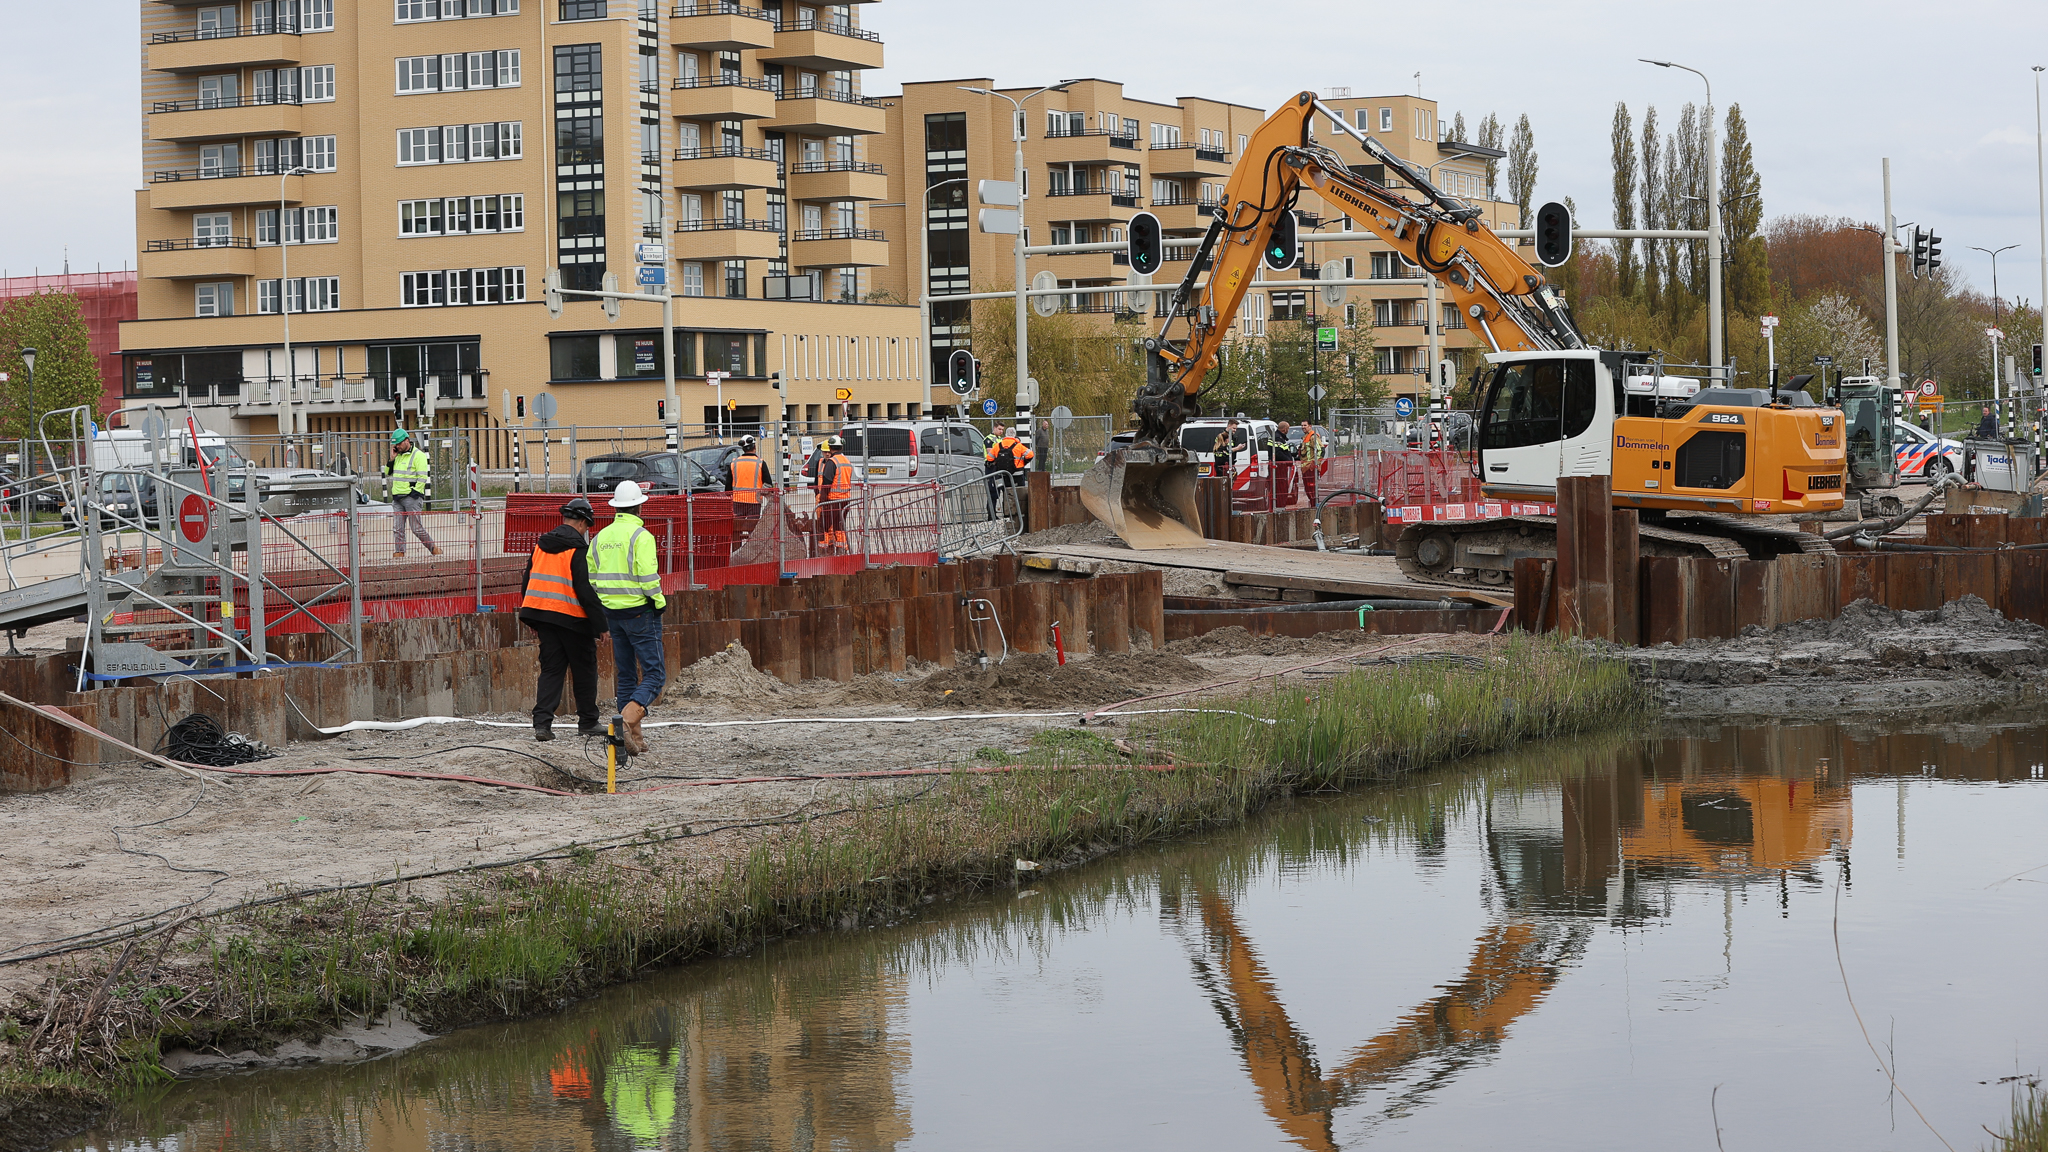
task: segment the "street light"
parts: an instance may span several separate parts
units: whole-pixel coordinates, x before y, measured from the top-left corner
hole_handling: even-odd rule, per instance
[[[29,431],[31,436],[40,438],[40,429],[35,407],[34,384],[34,372],[37,355],[37,349],[33,347],[25,347],[20,350],[20,356],[24,364],[27,380],[29,419]]]
[[[1723,330],[1721,264],[1722,241],[1718,146],[1711,82],[1705,74],[1697,69],[1670,61],[1638,58],[1642,62],[1669,69],[1674,68],[1690,72],[1700,77],[1705,85],[1707,98],[1706,119],[1707,146],[1705,159],[1708,181],[1709,333],[1711,366],[1719,368],[1723,357]]]
[[[1014,242],[1016,299],[1015,338],[1016,381],[1019,396],[1023,396],[1028,375],[1028,336],[1025,294],[1026,284],[1025,222],[1025,186],[1026,174],[1023,144],[1027,130],[1022,106],[1035,96],[1052,91],[1064,91],[1077,80],[1070,80],[1039,88],[1019,99],[999,91],[973,86],[957,86],[961,90],[977,95],[1002,97],[1014,107],[1013,136],[1015,142],[1014,175],[1018,198],[1018,230]]]
[[[2037,65],[2032,67],[2036,83],[2037,137],[2037,190],[2041,245],[2041,273],[2043,293],[2040,299],[2040,307],[2044,315],[2048,315],[2048,180],[2044,180],[2041,84],[2041,75],[2045,68]]]
[[[2016,243],[1998,248],[1994,250],[1972,245],[1972,250],[1984,252],[1991,257],[1992,271],[1994,286],[1994,327],[1998,325],[2000,300],[1997,284],[1996,256],[2004,251],[2019,247]]]
[[[286,218],[286,177],[306,174],[310,171],[302,166],[279,169],[280,190],[276,234],[281,260],[281,266],[277,297],[279,309],[283,319],[283,348],[285,364],[285,375],[279,422],[285,449],[285,467],[297,468],[296,418],[291,399],[295,373],[290,331],[290,313],[288,255],[289,248]]]

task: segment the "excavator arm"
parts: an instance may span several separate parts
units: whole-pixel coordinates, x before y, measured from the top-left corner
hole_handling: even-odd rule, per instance
[[[1082,481],[1083,503],[1135,548],[1185,546],[1201,539],[1194,499],[1195,470],[1179,443],[1179,429],[1195,413],[1203,382],[1215,366],[1267,249],[1304,186],[1439,280],[1451,300],[1496,353],[1584,347],[1561,303],[1536,271],[1483,223],[1480,209],[1443,193],[1421,172],[1345,122],[1342,115],[1303,91],[1272,115],[1249,137],[1161,330],[1146,341],[1147,380],[1132,403],[1139,425],[1131,449],[1112,452]],[[1359,138],[1368,154],[1399,173],[1423,198],[1412,200],[1353,172],[1336,152],[1315,142],[1310,128],[1319,113],[1336,129]]]

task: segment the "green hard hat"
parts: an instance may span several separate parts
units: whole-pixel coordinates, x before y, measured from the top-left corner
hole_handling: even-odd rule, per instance
[[[391,441],[394,445],[403,442],[409,438],[409,431],[401,427],[393,430],[391,434]]]

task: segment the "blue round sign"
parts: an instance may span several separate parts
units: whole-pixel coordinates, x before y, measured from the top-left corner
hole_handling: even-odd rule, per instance
[[[1413,399],[1406,396],[1395,398],[1394,407],[1396,417],[1407,418],[1413,414],[1415,405]]]
[[[998,414],[999,410],[999,403],[995,398],[991,397],[983,399],[981,406],[983,414],[989,416],[994,416]]]

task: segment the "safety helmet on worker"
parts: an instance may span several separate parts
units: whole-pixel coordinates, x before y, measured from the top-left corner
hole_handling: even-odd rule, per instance
[[[739,447],[742,452],[754,451],[758,445],[757,439],[753,435],[749,434],[740,436],[737,442]]]
[[[835,451],[844,448],[844,440],[842,436],[838,435],[832,435],[827,440],[826,444],[827,448]]]
[[[616,509],[627,509],[637,507],[645,503],[649,499],[636,481],[628,480],[619,483],[607,505]]]
[[[410,434],[408,430],[402,427],[393,428],[391,435],[391,442],[394,446],[405,442],[410,438]]]
[[[564,504],[559,511],[564,519],[579,519],[587,526],[593,526],[595,522],[595,510],[587,498],[579,496]]]

